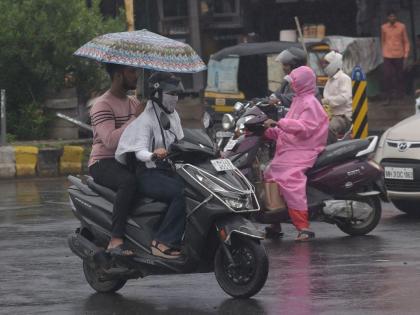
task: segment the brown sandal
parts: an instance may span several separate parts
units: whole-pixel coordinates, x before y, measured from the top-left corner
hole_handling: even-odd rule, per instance
[[[310,240],[311,239],[315,238],[315,233],[309,230],[300,230],[297,237],[296,237],[295,241],[301,242],[305,242]]]
[[[127,257],[133,256],[136,254],[131,250],[124,246],[124,244],[121,244],[114,247],[106,249],[106,252],[112,256]]]
[[[153,241],[151,245],[151,250],[153,255],[156,256],[169,259],[176,259],[180,257],[181,255],[178,250],[172,248],[168,248],[162,251],[162,250],[158,247],[160,243],[161,244],[165,245],[163,243],[156,241]],[[179,254],[174,254],[177,253]]]

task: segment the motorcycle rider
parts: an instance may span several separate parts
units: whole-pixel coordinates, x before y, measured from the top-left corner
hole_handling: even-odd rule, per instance
[[[295,47],[291,47],[291,48],[284,50],[276,57],[275,61],[280,62],[282,65],[283,71],[285,75],[284,79],[281,85],[274,93],[270,95],[269,100],[269,104],[274,105],[283,106],[289,108],[292,102],[293,98],[295,94],[293,90],[290,85],[290,79],[289,75],[291,71],[301,66],[306,65],[307,61],[306,55],[303,49]],[[267,238],[275,238],[283,236],[281,225],[280,223],[274,223],[269,226],[265,228]]]
[[[288,76],[292,70],[301,66],[306,65],[307,61],[306,54],[302,49],[295,47],[291,47],[281,52],[275,59],[275,61],[280,62],[282,66],[285,77],[281,85],[274,93],[270,95],[269,99],[269,103],[273,105],[281,105],[289,108],[292,102],[293,97],[294,93],[290,85],[289,78]]]
[[[276,151],[275,156],[265,171],[264,176],[266,181],[273,181],[277,183],[280,191],[287,203],[289,215],[298,232],[297,241],[306,241],[316,235],[309,228],[306,188],[307,179],[305,172],[314,165],[319,153],[325,148],[328,134],[328,116],[315,96],[316,90],[316,76],[312,69],[306,66],[302,66],[290,72],[291,86],[295,93],[290,109],[285,118],[276,121],[269,119],[263,124],[267,129],[264,136],[272,140],[276,140]]]
[[[134,175],[123,165],[114,159],[114,155],[121,135],[127,126],[142,112],[144,108],[136,98],[127,95],[127,91],[136,89],[137,80],[139,75],[138,70],[132,67],[114,64],[106,64],[106,68],[111,80],[111,85],[110,89],[97,99],[90,111],[93,133],[93,143],[88,165],[90,174],[96,183],[112,189],[117,192],[112,215],[112,225],[111,238],[107,248],[108,252],[115,255],[133,255],[131,251],[123,248],[123,239],[125,231],[126,220],[136,193],[136,180]]]
[[[331,112],[330,129],[336,137],[345,134],[349,129],[352,123],[352,87],[351,78],[342,71],[342,54],[331,50],[324,58],[324,70],[328,76],[328,79],[324,89],[322,103],[324,106],[328,106]]]
[[[153,255],[170,259],[175,259],[181,257],[180,245],[185,226],[186,207],[183,181],[171,168],[169,164],[163,160],[167,155],[170,144],[184,137],[179,115],[175,109],[178,99],[177,94],[184,91],[182,82],[171,73],[163,72],[156,72],[150,76],[148,81],[150,94],[145,110],[124,132],[121,137],[116,153],[116,159],[126,164],[126,153],[134,151],[137,162],[136,174],[138,189],[140,194],[168,204],[168,209],[152,242],[151,249]],[[170,127],[165,129],[165,121],[170,123]]]

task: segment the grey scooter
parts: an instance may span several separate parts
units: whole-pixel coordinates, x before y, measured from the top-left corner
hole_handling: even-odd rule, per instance
[[[127,222],[126,233],[127,244],[136,255],[128,257],[117,257],[103,254],[110,237],[112,210],[115,192],[97,184],[89,177],[84,179],[68,176],[73,185],[68,189],[73,212],[80,222],[80,226],[68,239],[70,249],[82,259],[85,278],[92,288],[99,292],[114,292],[123,287],[127,280],[152,275],[193,273],[214,271],[218,283],[226,293],[234,297],[249,297],[257,294],[266,282],[268,271],[268,258],[261,241],[265,235],[243,216],[260,209],[253,187],[237,168],[228,160],[216,159],[216,152],[212,142],[204,132],[185,130],[185,139],[171,145],[169,159],[173,163],[174,171],[183,178],[185,184],[186,212],[186,228],[183,240],[183,259],[166,259],[151,255],[150,245],[153,235],[167,209],[167,204],[146,198],[139,198]]]

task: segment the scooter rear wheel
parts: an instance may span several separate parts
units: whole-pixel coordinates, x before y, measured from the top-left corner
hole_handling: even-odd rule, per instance
[[[113,293],[119,290],[124,286],[127,281],[126,279],[115,279],[109,280],[101,279],[101,275],[98,268],[94,265],[83,260],[83,269],[86,280],[93,289],[98,292],[103,293]]]
[[[372,212],[367,219],[361,222],[352,220],[348,221],[344,221],[341,223],[337,223],[338,228],[344,232],[350,235],[354,236],[358,236],[365,235],[372,231],[378,224],[380,220],[382,211],[381,204],[379,197],[375,196],[373,197],[369,197],[363,200],[358,200],[366,203],[372,208]]]
[[[218,282],[221,287],[225,292],[233,297],[240,298],[248,298],[258,293],[264,285],[266,281],[268,273],[268,260],[266,252],[262,244],[255,240],[236,236],[232,241],[232,245],[228,247],[236,266],[231,266],[221,245],[215,254],[215,275]]]

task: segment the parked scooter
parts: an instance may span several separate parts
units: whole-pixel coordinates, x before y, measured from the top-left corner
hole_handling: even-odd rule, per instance
[[[379,138],[375,136],[362,140],[351,140],[341,141],[328,146],[319,156],[313,168],[307,172],[308,180],[307,192],[309,213],[310,220],[317,220],[337,225],[339,229],[350,235],[364,235],[373,230],[379,222],[381,215],[380,195],[385,198],[385,191],[383,181],[383,168],[370,159],[370,154],[374,152]],[[263,112],[264,108],[256,106],[248,109],[244,120],[243,128],[239,137],[228,142],[222,156],[231,160],[256,187],[257,195],[261,200],[264,192],[262,173],[270,159],[267,152],[267,142],[264,138],[264,129],[263,124],[267,119],[267,115]],[[270,223],[291,222],[286,207],[275,211],[266,211],[256,216],[257,221],[268,224]]]
[[[73,184],[68,190],[74,215],[80,220],[81,225],[68,239],[69,248],[83,260],[83,269],[86,280],[93,289],[99,292],[114,292],[123,287],[127,280],[152,275],[195,273],[214,271],[218,283],[226,293],[234,297],[250,297],[258,293],[266,282],[268,271],[268,261],[266,252],[260,241],[264,238],[264,234],[242,215],[260,210],[253,187],[245,177],[229,160],[215,158],[216,152],[210,139],[205,133],[190,132],[185,129],[185,138],[173,144],[170,148],[168,158],[175,170],[184,180],[187,207],[186,212],[187,221],[183,240],[182,259],[166,259],[152,255],[150,248],[152,237],[167,209],[167,204],[147,198],[139,198],[127,222],[126,233],[127,245],[136,254],[131,257],[123,257],[108,255],[105,250],[110,238],[112,209],[116,193],[108,188],[99,185],[89,177],[82,179],[69,175],[69,180]]]

